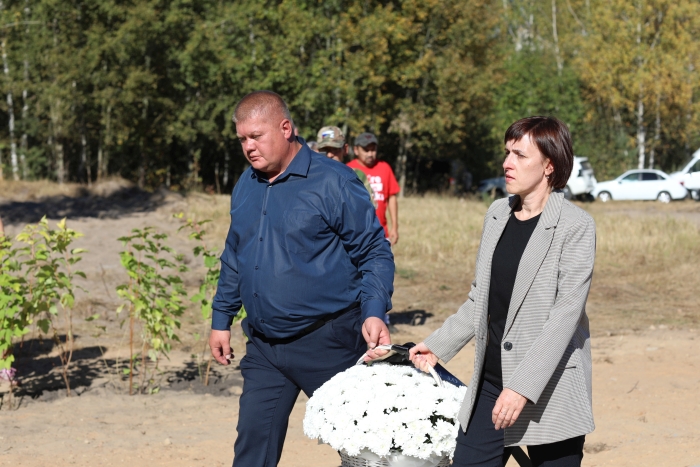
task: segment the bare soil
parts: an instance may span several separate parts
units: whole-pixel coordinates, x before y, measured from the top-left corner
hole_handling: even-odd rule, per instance
[[[11,396],[8,384],[0,385],[0,465],[14,466],[75,465],[128,465],[132,467],[214,465],[231,465],[242,379],[237,366],[213,366],[208,386],[202,383],[207,361],[205,342],[207,327],[194,307],[183,322],[180,338],[168,360],[162,360],[156,380],[157,394],[129,396],[123,372],[129,354],[127,328],[115,311],[119,304],[114,287],[127,280],[118,261],[121,244],[115,239],[150,224],[170,234],[172,247],[186,255],[191,271],[183,276],[190,290],[194,291],[204,270],[191,254],[193,244],[177,229],[181,223],[171,215],[204,204],[223,212],[212,232],[225,232],[228,199],[224,196],[193,195],[186,197],[165,191],[147,193],[119,181],[107,186],[36,196],[30,190],[0,190],[5,197],[0,209],[8,234],[16,235],[25,223],[36,222],[45,214],[51,219],[69,218],[69,226],[85,234],[77,246],[90,250],[80,265],[88,278],[83,284],[89,294],[79,294],[76,307],[77,349],[71,371],[73,395],[66,398],[55,345],[34,331],[15,349],[21,385]],[[700,466],[700,400],[696,395],[700,382],[700,342],[697,301],[685,299],[681,320],[649,319],[642,325],[630,326],[629,316],[607,311],[623,309],[626,305],[609,297],[626,295],[623,284],[595,279],[589,305],[593,334],[595,432],[587,437],[584,466]],[[439,276],[433,266],[422,268],[398,253],[393,319],[398,331],[393,336],[395,342],[421,341],[464,301],[472,272],[468,265],[460,268],[451,265]],[[337,467],[340,461],[335,451],[304,436],[301,427],[306,399],[302,394],[292,414],[281,465],[285,467],[318,466]],[[591,205],[591,213],[619,210],[626,216],[676,216],[700,224],[700,203],[683,202],[665,208],[654,203]],[[447,367],[462,380],[470,380],[474,346],[469,344]],[[236,331],[232,342],[238,359],[244,354],[244,338]],[[83,319],[96,313],[101,317],[89,322]]]

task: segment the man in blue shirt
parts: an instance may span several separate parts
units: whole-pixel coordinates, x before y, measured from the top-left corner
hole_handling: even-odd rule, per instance
[[[238,467],[276,466],[280,459],[289,416],[301,389],[309,396],[329,378],[353,365],[369,346],[368,356],[375,357],[374,347],[391,342],[383,317],[391,307],[394,270],[393,256],[364,187],[351,169],[310,150],[301,138],[296,137],[288,108],[280,96],[268,91],[258,91],[245,96],[235,109],[233,119],[245,156],[252,166],[241,175],[233,191],[231,203],[231,224],[221,262],[221,274],[213,306],[210,346],[215,359],[226,366],[232,358],[230,346],[230,327],[233,318],[243,304],[248,314],[241,327],[249,338],[245,355],[240,364],[244,382],[240,403],[234,463]]]

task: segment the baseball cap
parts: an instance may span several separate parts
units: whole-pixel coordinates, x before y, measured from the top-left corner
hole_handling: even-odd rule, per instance
[[[319,130],[317,136],[318,144],[318,149],[322,149],[326,147],[341,148],[345,145],[345,137],[340,128],[333,126],[325,126]]]
[[[354,145],[359,146],[364,148],[373,143],[378,145],[378,140],[374,134],[365,132],[366,133],[362,133],[355,138]]]

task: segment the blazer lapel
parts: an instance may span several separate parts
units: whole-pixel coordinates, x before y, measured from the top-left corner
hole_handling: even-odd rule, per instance
[[[489,224],[486,231],[482,235],[482,253],[479,259],[477,283],[481,292],[475,304],[475,312],[474,317],[476,330],[485,330],[488,305],[488,293],[490,285],[492,262],[494,252],[509,218],[511,214],[512,207],[519,199],[515,196],[511,196],[508,204],[503,204],[501,208],[492,213],[493,220]]]
[[[511,328],[518,311],[535,278],[537,273],[549,250],[560,216],[563,197],[563,191],[553,191],[550,195],[541,217],[526,247],[518,267],[514,286],[509,306],[506,324],[503,337],[505,338]]]

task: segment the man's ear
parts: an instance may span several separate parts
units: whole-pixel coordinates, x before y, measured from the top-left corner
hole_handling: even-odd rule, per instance
[[[285,138],[290,141],[295,139],[295,135],[294,126],[290,119],[283,119],[280,123],[280,128]]]

